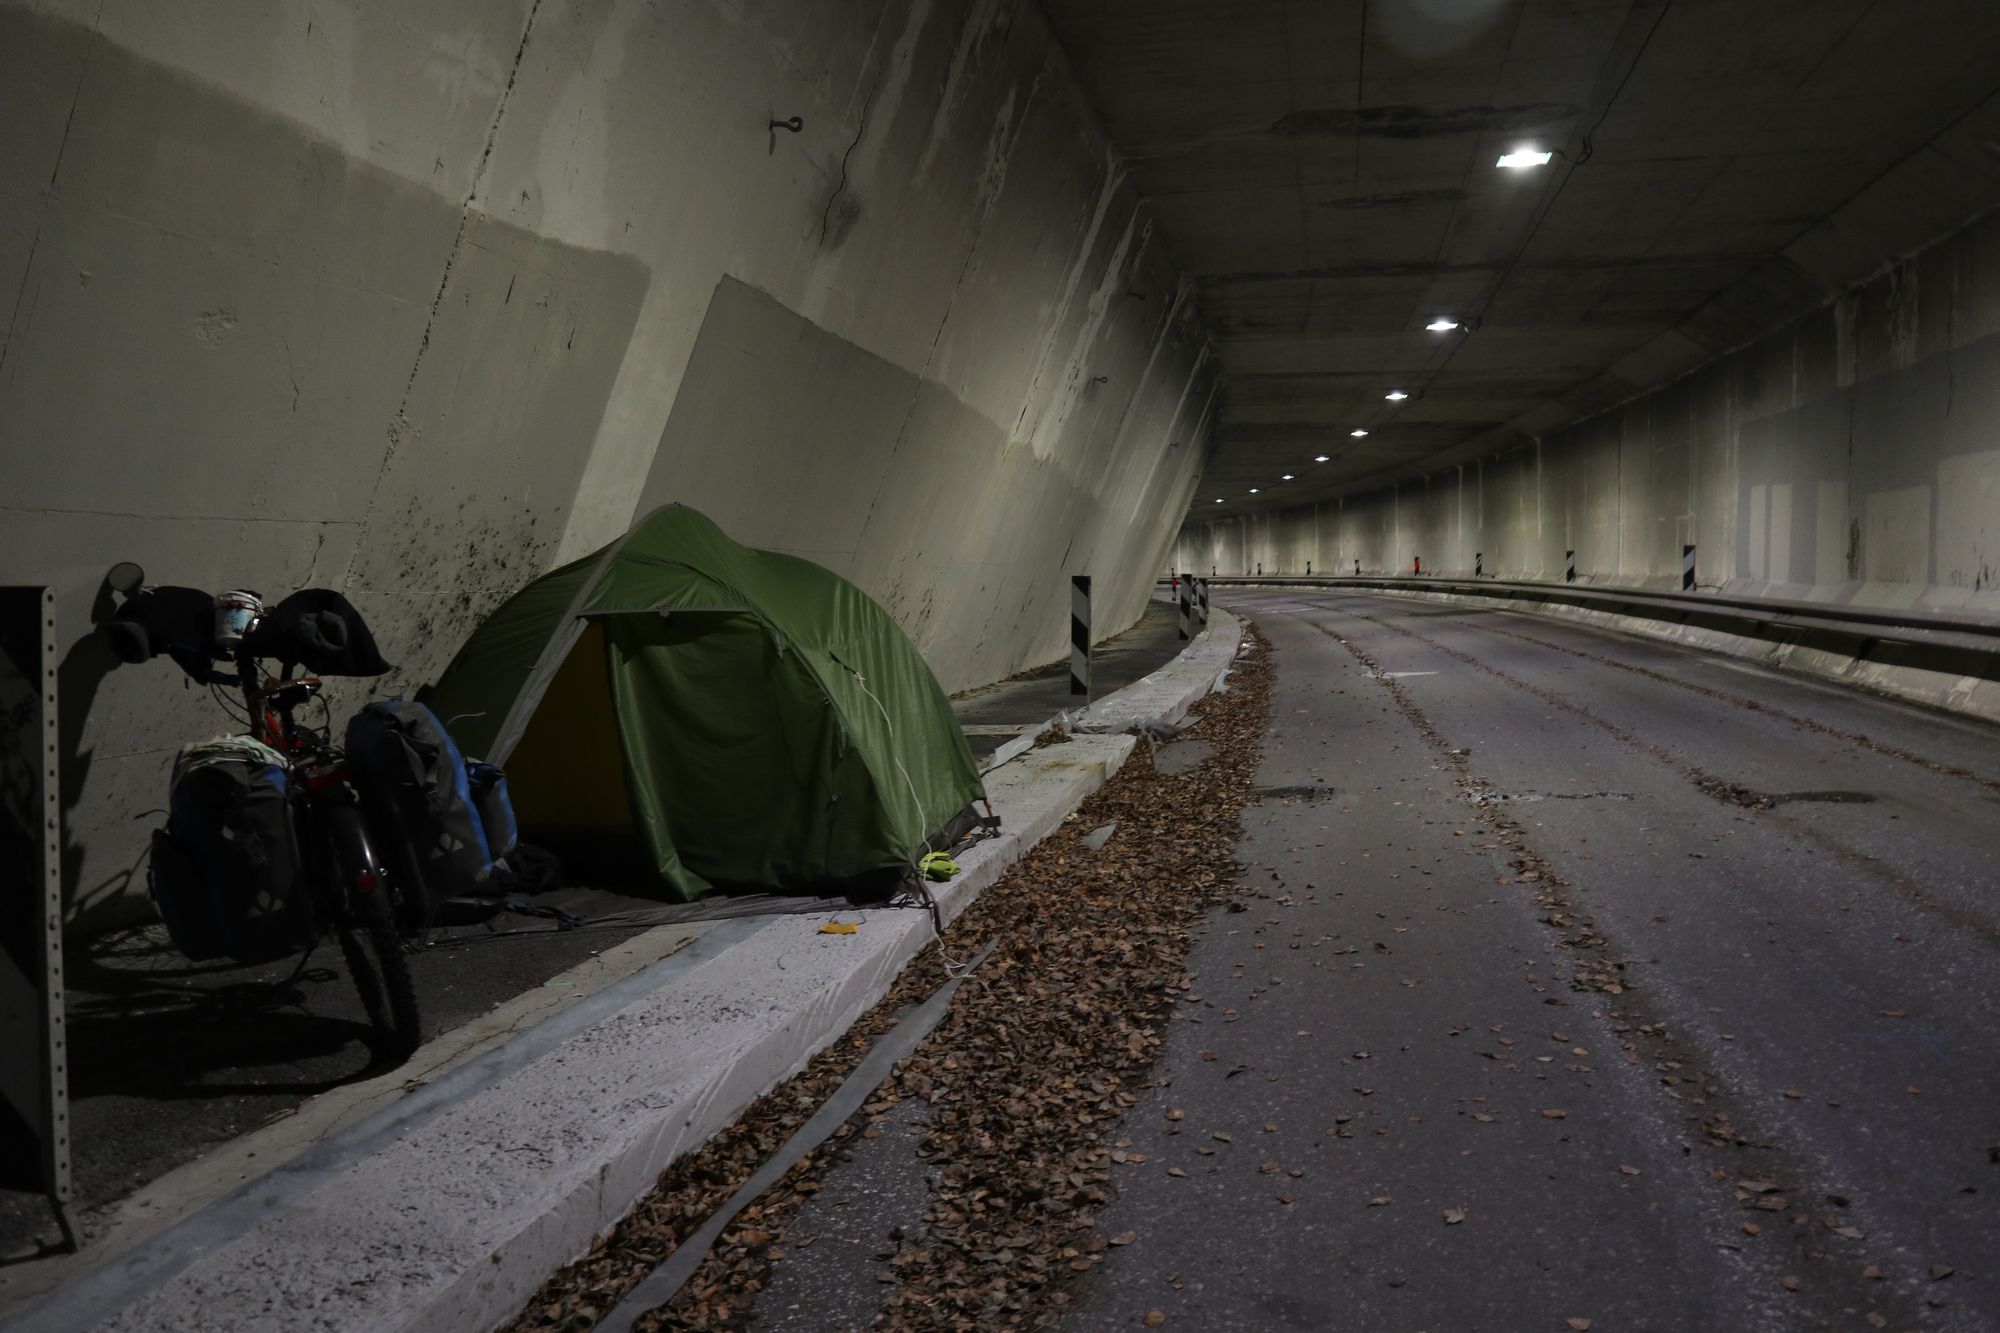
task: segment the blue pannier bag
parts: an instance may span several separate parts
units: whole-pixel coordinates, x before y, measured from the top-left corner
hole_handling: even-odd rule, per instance
[[[495,765],[478,760],[467,760],[467,776],[473,804],[479,813],[490,849],[496,862],[506,862],[518,845],[518,830],[508,791],[505,773]]]
[[[495,766],[466,760],[432,710],[418,702],[392,700],[370,703],[350,720],[345,737],[347,756],[371,823],[383,839],[391,867],[406,886],[405,903],[415,925],[429,919],[445,900],[468,895],[493,895],[509,891],[509,874],[504,860],[515,848],[517,835],[503,773]]]
[[[292,813],[289,765],[279,753],[253,738],[236,736],[183,747],[173,765],[167,827],[154,833],[149,868],[149,889],[177,950],[195,962],[226,957],[245,964],[269,961],[303,949],[315,937],[310,897],[305,890]]]

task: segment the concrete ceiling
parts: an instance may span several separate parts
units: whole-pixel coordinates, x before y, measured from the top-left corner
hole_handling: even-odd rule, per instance
[[[1190,518],[1219,517],[1327,499],[1423,474],[1592,415],[1775,329],[1898,258],[2000,204],[2000,2],[1959,0],[1044,0],[1049,18],[1184,271],[1194,279],[1228,376],[1213,452]],[[1528,143],[1560,152],[1550,166],[1520,172],[1496,169],[1498,155]],[[1470,322],[1470,332],[1428,333],[1423,325],[1439,315]]]

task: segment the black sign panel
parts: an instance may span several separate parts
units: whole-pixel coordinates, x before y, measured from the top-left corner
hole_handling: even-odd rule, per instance
[[[0,587],[0,1186],[47,1194],[72,1245],[74,1240],[66,1208],[70,1188],[66,1048],[63,1007],[55,619],[52,589]]]

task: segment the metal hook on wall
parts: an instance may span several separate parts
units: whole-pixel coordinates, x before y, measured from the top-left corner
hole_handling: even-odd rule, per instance
[[[769,120],[769,149],[766,156],[775,154],[776,133],[780,128],[797,134],[803,130],[803,119],[795,115],[785,120],[773,119]]]

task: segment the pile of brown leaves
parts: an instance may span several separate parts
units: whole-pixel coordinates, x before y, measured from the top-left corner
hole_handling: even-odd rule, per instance
[[[945,949],[960,958],[997,939],[995,952],[961,989],[943,1023],[858,1115],[739,1217],[674,1303],[639,1327],[703,1330],[743,1329],[794,1211],[819,1188],[819,1177],[842,1139],[864,1132],[902,1097],[919,1096],[930,1105],[922,1151],[935,1175],[925,1222],[890,1260],[898,1282],[885,1290],[883,1327],[901,1329],[1038,1328],[1058,1318],[1076,1275],[1090,1271],[1113,1242],[1095,1230],[1096,1216],[1110,1196],[1110,1127],[1136,1099],[1185,978],[1183,964],[1197,918],[1233,893],[1238,827],[1269,711],[1270,651],[1260,637],[1258,651],[1231,670],[1229,691],[1195,706],[1210,757],[1180,774],[1160,774],[1143,745],[1114,779],[976,901],[946,932]],[[813,1113],[905,1006],[919,1001],[946,980],[937,950],[927,950],[853,1030],[696,1153],[669,1167],[651,1193],[583,1258],[552,1276],[509,1328],[587,1330],[650,1272]],[[1097,853],[1083,844],[1083,835],[1115,819],[1116,835]]]

